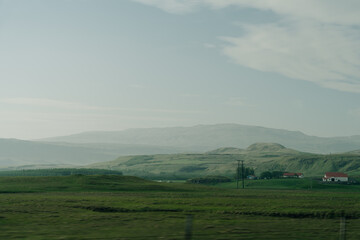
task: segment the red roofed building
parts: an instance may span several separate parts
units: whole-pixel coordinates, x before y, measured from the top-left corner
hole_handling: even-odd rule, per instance
[[[326,172],[323,178],[323,181],[326,182],[347,182],[348,180],[348,175],[344,173],[336,172]]]
[[[302,173],[284,173],[283,176],[285,178],[302,178],[304,177]]]

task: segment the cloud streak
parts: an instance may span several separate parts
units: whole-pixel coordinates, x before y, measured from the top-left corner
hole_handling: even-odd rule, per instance
[[[314,82],[324,87],[343,91],[356,92],[360,92],[360,54],[360,47],[358,43],[360,36],[359,32],[350,28],[334,26],[325,26],[314,24],[301,24],[289,26],[279,26],[275,24],[270,24],[266,25],[252,25],[242,26],[247,31],[244,37],[223,37],[222,40],[229,44],[223,48],[223,53],[234,60],[238,64],[254,69],[267,72],[275,72],[291,78]]]
[[[130,127],[137,128],[139,125],[148,127],[157,126],[181,125],[191,122],[191,116],[204,114],[204,111],[197,111],[173,109],[149,108],[126,108],[106,106],[96,106],[75,102],[63,101],[44,98],[4,98],[0,100],[0,131],[3,137],[13,137],[23,139],[43,138],[62,134],[71,134],[75,132],[80,132],[97,129],[110,131],[115,129],[119,130]]]
[[[244,102],[242,98],[236,97],[232,97],[234,98],[230,98],[224,103],[227,105],[239,107],[241,107],[250,106]]]
[[[360,20],[359,16],[360,1],[354,0],[343,1],[331,0],[220,0],[199,0],[195,1],[185,0],[132,0],[154,6],[171,13],[184,14],[194,11],[201,7],[206,7],[214,10],[234,6],[241,8],[252,8],[261,11],[272,11],[280,16],[280,21],[264,24],[240,24],[239,28],[246,33],[239,36],[221,36],[224,45],[221,51],[235,62],[240,65],[260,71],[277,73],[292,78],[312,82],[326,88],[342,91],[360,93],[360,35]]]
[[[242,8],[253,8],[261,10],[269,10],[282,15],[295,19],[308,19],[318,21],[324,23],[330,23],[350,25],[356,24],[360,24],[359,14],[360,2],[357,0],[340,1],[336,0],[289,0],[285,1],[281,0],[203,0],[131,0],[133,1],[160,8],[161,9],[170,13],[182,14],[192,12],[201,7],[207,7],[213,9],[219,9],[234,6]]]
[[[79,103],[63,101],[56,100],[43,98],[3,98],[5,99],[0,99],[0,103],[12,104],[19,105],[32,106],[43,107],[60,108],[65,109],[80,110],[99,110],[99,107],[92,106],[86,105]]]
[[[204,113],[201,111],[182,110],[174,109],[168,109],[146,108],[128,108],[114,107],[100,106],[88,105],[76,102],[62,101],[44,98],[3,98],[5,99],[0,99],[0,103],[7,104],[26,106],[41,107],[61,109],[68,110],[72,110],[95,111],[112,111],[135,112],[149,112],[158,113],[179,114],[189,114]]]

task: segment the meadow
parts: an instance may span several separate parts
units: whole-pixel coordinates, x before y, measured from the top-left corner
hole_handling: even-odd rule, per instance
[[[234,189],[228,185],[208,186],[180,183],[160,183],[144,180],[136,177],[103,175],[92,176],[74,175],[73,176],[51,177],[0,177],[0,239],[185,239],[185,228],[187,216],[191,215],[193,219],[192,239],[339,239],[339,224],[341,215],[346,217],[346,239],[360,239],[360,195],[357,186],[350,186],[345,191],[337,187],[321,185],[320,189],[312,189],[281,187],[282,183],[275,181],[273,185],[246,189]]]

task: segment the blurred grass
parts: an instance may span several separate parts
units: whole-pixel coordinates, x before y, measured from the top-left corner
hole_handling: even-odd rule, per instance
[[[348,192],[346,191],[355,192],[360,192],[360,184],[341,184],[323,183],[322,181],[309,178],[305,178],[303,179],[273,179],[265,180],[267,179],[255,180],[245,180],[245,188],[252,189],[272,189],[305,190],[329,191],[333,191]],[[223,183],[212,185],[217,187],[229,189],[236,189],[237,185],[236,181],[233,182]],[[239,188],[242,188],[242,181],[239,181]]]
[[[358,192],[344,191],[271,189],[227,189],[189,184],[173,183],[157,183],[133,177],[109,176],[71,176],[67,177],[0,177],[0,239],[184,239],[185,218],[190,214],[194,216],[194,239],[338,239],[339,216],[343,214],[347,216],[347,239],[360,239],[360,196]]]

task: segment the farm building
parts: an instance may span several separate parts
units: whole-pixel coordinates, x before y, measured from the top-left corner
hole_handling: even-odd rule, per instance
[[[247,176],[247,179],[252,180],[256,180],[257,178],[258,177],[254,175],[251,175]]]
[[[348,182],[348,175],[344,173],[336,172],[326,172],[323,178],[323,181],[326,182]]]
[[[301,173],[284,173],[283,176],[285,178],[302,178],[305,176]]]

